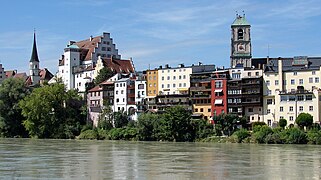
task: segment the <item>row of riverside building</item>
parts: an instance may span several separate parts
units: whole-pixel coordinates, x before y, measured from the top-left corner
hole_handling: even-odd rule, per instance
[[[35,85],[45,80],[52,84],[61,78],[67,89],[75,89],[87,99],[88,115],[88,120],[96,126],[104,110],[108,106],[114,112],[127,112],[131,120],[137,120],[142,112],[162,113],[167,107],[180,105],[191,111],[193,118],[203,118],[214,124],[213,117],[222,114],[233,114],[247,118],[249,123],[258,121],[264,122],[270,126],[276,125],[280,119],[287,119],[288,125],[295,124],[295,119],[300,113],[305,112],[312,115],[315,123],[320,123],[321,99],[321,57],[296,56],[292,57],[262,58],[253,58],[250,33],[251,27],[244,15],[237,15],[231,26],[231,44],[230,67],[218,67],[212,64],[204,64],[200,62],[189,65],[180,64],[175,67],[166,64],[153,69],[148,69],[141,71],[136,71],[132,59],[122,59],[109,33],[104,32],[101,36],[93,37],[80,41],[70,41],[64,50],[63,54],[59,60],[58,71],[54,77],[47,69],[39,69],[39,60],[37,52],[35,37],[30,63],[30,76],[23,76],[29,85]],[[114,76],[104,81],[98,85],[88,90],[87,85],[95,79],[102,68],[108,68],[114,72]],[[5,71],[0,65],[0,81],[12,75],[15,71]]]

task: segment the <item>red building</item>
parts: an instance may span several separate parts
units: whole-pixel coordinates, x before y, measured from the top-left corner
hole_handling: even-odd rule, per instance
[[[227,113],[227,81],[229,74],[228,75],[228,70],[220,70],[222,71],[217,71],[215,76],[211,81],[211,107],[212,113],[211,111],[212,117],[222,114]]]

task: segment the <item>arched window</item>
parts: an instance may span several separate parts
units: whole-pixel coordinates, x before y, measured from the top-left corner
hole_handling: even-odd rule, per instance
[[[242,29],[239,29],[238,32],[238,40],[243,40],[244,34],[243,36],[244,33]]]

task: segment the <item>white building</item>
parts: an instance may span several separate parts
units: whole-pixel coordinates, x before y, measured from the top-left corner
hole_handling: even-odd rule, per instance
[[[264,92],[263,100],[264,122],[271,126],[273,123],[277,123],[282,118],[287,120],[288,124],[294,124],[297,116],[303,111],[312,115],[315,123],[320,123],[320,114],[321,110],[320,101],[320,91],[321,83],[320,85],[321,69],[321,58],[310,58],[303,56],[299,57],[289,58],[268,59],[264,72],[263,94]]]
[[[69,89],[77,89],[81,92],[85,92],[85,84],[92,81],[95,78],[94,73],[95,68],[98,58],[120,59],[121,57],[118,53],[118,51],[115,44],[113,44],[113,39],[111,38],[109,33],[104,32],[102,36],[92,37],[88,39],[82,41],[74,42],[76,41],[71,41],[64,50],[64,53],[59,61],[59,65],[57,77],[62,79],[68,90]]]
[[[6,74],[4,69],[1,63],[0,66],[0,85],[5,78],[6,78]]]
[[[192,74],[192,67],[186,67],[182,64],[180,64],[179,67],[172,68],[167,65],[166,64],[165,68],[160,67],[158,70],[158,87],[159,93],[160,95],[169,94],[167,95],[174,94],[187,94],[190,86],[190,74]]]

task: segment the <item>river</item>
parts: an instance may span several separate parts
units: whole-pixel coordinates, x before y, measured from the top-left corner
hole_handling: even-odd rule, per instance
[[[168,180],[177,179],[286,179],[321,179],[321,146],[311,145],[269,145],[247,144],[226,144],[204,143],[182,143],[160,142],[138,142],[116,141],[89,141],[67,140],[44,140],[22,139],[0,139],[0,179],[120,179],[164,179]]]

